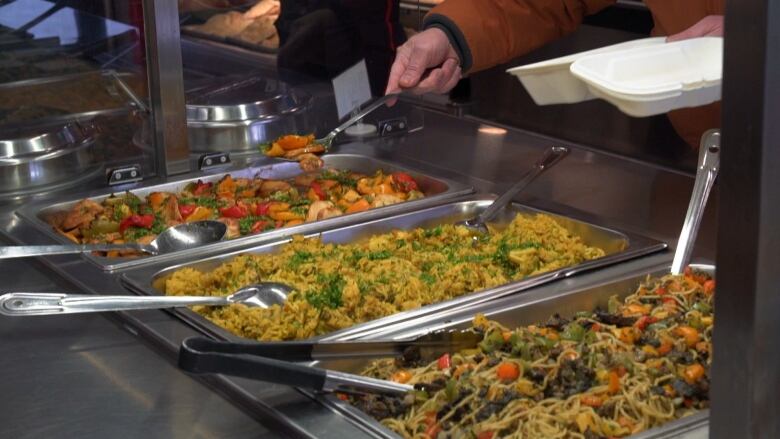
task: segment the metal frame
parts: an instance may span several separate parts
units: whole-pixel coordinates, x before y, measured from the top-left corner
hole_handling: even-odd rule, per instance
[[[183,83],[183,74],[178,11],[177,3],[172,1],[143,0],[144,30],[147,58],[147,67],[152,114],[153,136],[156,154],[157,173],[165,176],[189,172],[190,170],[185,109],[186,108]]]
[[[719,228],[717,247],[718,289],[716,304],[718,314],[714,337],[711,432],[712,438],[780,438],[780,399],[776,396],[780,385],[780,345],[777,340],[780,329],[780,273],[777,266],[780,256],[780,204],[778,200],[780,181],[780,125],[777,120],[780,109],[780,2],[767,0],[728,0],[725,28],[722,134],[723,138],[720,197]]]

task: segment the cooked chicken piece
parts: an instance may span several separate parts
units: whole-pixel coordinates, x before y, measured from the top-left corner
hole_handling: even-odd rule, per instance
[[[305,154],[312,154],[326,151],[323,145],[316,144],[312,144],[305,147],[291,150],[287,151],[284,155],[285,158],[294,159]]]
[[[239,33],[237,37],[242,40],[254,44],[261,44],[266,40],[272,37],[276,34],[276,29],[274,23],[276,21],[276,17],[268,16],[264,16],[256,19],[240,33]]]
[[[323,160],[319,157],[313,154],[304,154],[295,158],[299,161],[299,165],[302,170],[306,172],[313,172],[318,170],[322,168],[324,164]]]
[[[221,217],[216,220],[223,223],[227,226],[226,239],[232,239],[240,236],[240,227],[239,220],[234,218]]]
[[[161,213],[164,221],[168,226],[172,223],[177,223],[182,221],[182,217],[178,206],[178,202],[175,196],[171,196],[167,198],[167,199]]]
[[[339,209],[335,207],[333,203],[329,201],[314,201],[310,206],[307,215],[306,221],[309,222],[328,218],[342,215],[343,213]]]
[[[65,230],[70,230],[82,226],[87,226],[95,219],[97,215],[103,212],[104,208],[99,204],[89,199],[84,199],[76,204],[68,213],[68,214],[63,221],[62,228]]]
[[[395,195],[387,194],[378,194],[374,196],[374,199],[371,205],[372,208],[381,207],[385,206],[399,203],[404,200]]]
[[[68,211],[57,211],[46,216],[45,218],[46,222],[56,229],[61,229],[63,223],[65,219],[68,215]]]
[[[263,182],[260,188],[260,195],[264,197],[270,196],[272,194],[279,191],[286,191],[290,189],[291,185],[285,181],[277,180],[267,180]]]
[[[312,173],[306,173],[296,176],[294,179],[294,185],[304,188],[308,187],[319,175]]]

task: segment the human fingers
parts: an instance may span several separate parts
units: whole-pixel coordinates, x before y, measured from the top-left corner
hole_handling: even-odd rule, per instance
[[[401,88],[399,84],[399,81],[405,70],[409,60],[409,46],[403,45],[397,49],[396,57],[391,67],[387,84],[385,94],[397,93],[401,92]],[[391,99],[386,104],[389,108],[396,104],[397,99]]]
[[[440,68],[434,69],[425,77],[413,91],[415,94],[434,93],[444,93],[450,89],[445,89],[445,87],[452,79],[458,69],[458,61],[452,58],[447,58]]]
[[[682,32],[672,35],[667,38],[667,42],[673,42],[693,38],[707,36],[723,36],[723,25],[724,17],[721,15],[714,15],[705,17],[695,24]]]

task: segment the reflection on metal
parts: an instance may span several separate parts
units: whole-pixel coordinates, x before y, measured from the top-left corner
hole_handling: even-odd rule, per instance
[[[181,52],[177,3],[168,1],[143,0],[143,4],[150,100],[153,112],[152,119],[154,144],[157,152],[156,163],[158,173],[165,175],[179,174],[189,171],[189,150],[187,138]]]
[[[508,131],[506,129],[498,127],[486,125],[479,125],[478,132],[482,134],[501,136],[505,135]]]

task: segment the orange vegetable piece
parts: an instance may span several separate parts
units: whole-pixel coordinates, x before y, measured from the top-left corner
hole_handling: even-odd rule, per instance
[[[658,353],[661,355],[665,355],[669,353],[672,349],[673,345],[670,341],[666,340],[662,340],[661,346],[657,349]]]
[[[304,136],[296,135],[286,135],[277,139],[274,143],[279,145],[283,149],[286,151],[303,148],[312,143],[314,139],[314,135],[308,135]]]
[[[620,382],[618,374],[616,371],[613,370],[609,372],[609,378],[608,391],[611,395],[617,393],[620,389]]]
[[[160,192],[153,192],[149,194],[148,199],[150,205],[155,211],[162,206],[164,202],[167,198],[167,194]]]
[[[212,210],[203,206],[199,206],[186,218],[185,222],[191,222],[205,220],[211,218],[212,214]]]
[[[580,402],[584,405],[595,408],[600,407],[603,403],[602,398],[596,395],[591,395],[587,394],[580,397]]]
[[[367,210],[371,207],[367,200],[363,199],[361,199],[356,202],[352,204],[347,208],[346,213],[348,213],[346,214],[359,212]]]
[[[512,331],[503,331],[502,333],[502,337],[504,341],[504,342],[508,342],[510,339],[512,335]]]
[[[290,211],[272,211],[268,214],[272,219],[282,221],[290,221],[300,219],[302,218],[298,215]]]
[[[286,222],[285,227],[290,227],[302,224],[305,222],[301,219],[293,219],[295,220],[290,220]]]
[[[693,364],[685,367],[683,373],[683,377],[685,381],[689,384],[693,385],[703,377],[705,373],[704,367],[698,363]]]
[[[700,340],[700,336],[699,331],[692,327],[688,326],[679,326],[674,330],[674,334],[685,339],[686,344],[689,348],[693,348]]]
[[[714,293],[716,284],[715,280],[711,279],[704,282],[703,287],[704,293],[710,295]]]
[[[233,178],[229,174],[219,182],[217,186],[216,191],[219,196],[232,198],[235,194],[237,186]]]
[[[519,368],[517,364],[513,362],[502,362],[497,369],[497,375],[500,380],[505,381],[512,381],[516,380],[519,376]]]
[[[400,370],[391,375],[391,381],[397,382],[402,384],[407,382],[412,378],[412,374],[408,371],[404,370]]]
[[[268,149],[265,153],[265,155],[272,157],[277,157],[281,156],[285,154],[285,150],[283,149],[281,145],[276,142],[273,142],[271,148]]]

